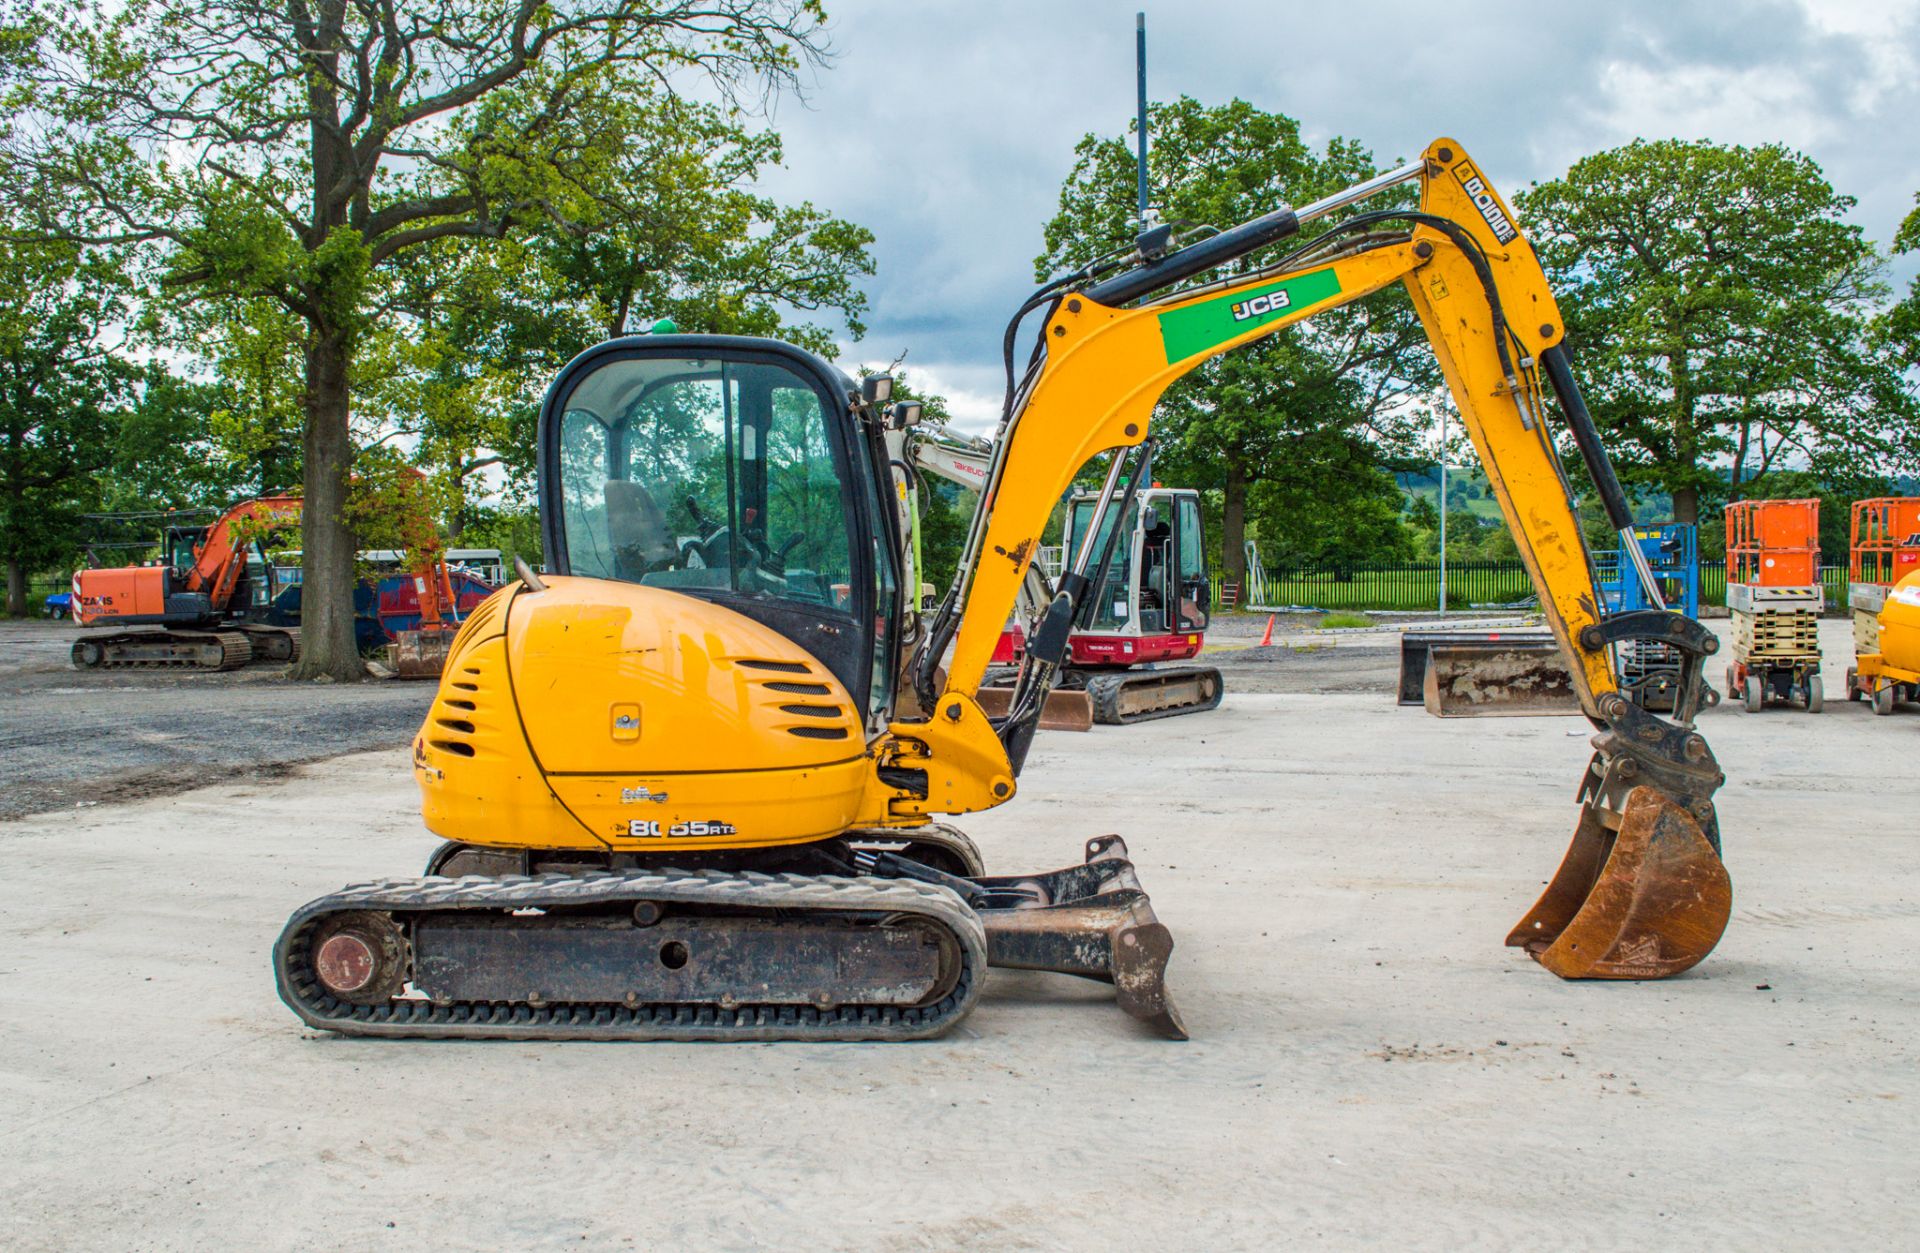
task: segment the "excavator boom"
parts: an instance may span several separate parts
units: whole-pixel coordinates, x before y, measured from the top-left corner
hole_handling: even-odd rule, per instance
[[[1548,418],[1553,396],[1617,530],[1631,527],[1632,518],[1572,375],[1559,311],[1537,260],[1511,212],[1458,142],[1441,138],[1416,163],[1299,210],[1281,209],[1103,281],[1065,286],[1047,297],[1041,346],[1010,401],[960,574],[920,652],[919,680],[927,687],[929,659],[953,648],[938,707],[954,712],[931,727],[896,726],[897,735],[953,740],[955,750],[979,754],[985,727],[1005,749],[1006,776],[1017,776],[1070,626],[1084,615],[1090,582],[1083,563],[1065,573],[1039,627],[1007,717],[990,723],[975,702],[992,646],[1051,507],[1090,457],[1113,453],[1099,516],[1117,505],[1122,464],[1150,459],[1152,410],[1167,386],[1203,361],[1399,283],[1412,300],[1568,666],[1578,704],[1598,729],[1576,841],[1549,892],[1508,939],[1563,976],[1644,978],[1688,968],[1713,948],[1731,910],[1712,797],[1723,777],[1691,721],[1706,696],[1702,666],[1718,644],[1699,624],[1678,614],[1652,610],[1603,621],[1600,595]],[[1659,720],[1619,695],[1611,646],[1637,638],[1672,644],[1684,658],[1682,690],[1671,721]],[[1194,286],[1179,285],[1297,232],[1303,224],[1397,184],[1418,180],[1419,208],[1354,215],[1267,267]]]

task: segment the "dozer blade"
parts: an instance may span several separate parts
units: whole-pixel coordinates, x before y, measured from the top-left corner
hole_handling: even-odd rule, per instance
[[[1544,648],[1526,644],[1500,649],[1436,646],[1430,649],[1424,679],[1424,706],[1429,713],[1441,717],[1577,714],[1582,710],[1566,663],[1553,641],[1547,640]]]
[[[1086,691],[1055,689],[1049,692],[1041,711],[1039,727],[1044,730],[1089,732],[1094,724],[1094,712],[1092,700]],[[1008,712],[1012,689],[1007,687],[983,687],[977,691],[977,702],[988,718],[1004,718]]]
[[[1506,940],[1508,946],[1523,947],[1548,970],[1565,979],[1658,979],[1685,971],[1712,951],[1726,928],[1731,910],[1731,883],[1722,860],[1692,816],[1653,787],[1632,787],[1618,815],[1594,801],[1585,804],[1571,845],[1548,888]]]
[[[439,677],[449,654],[454,631],[403,630],[398,632],[388,650],[390,667],[398,678],[426,679]]]
[[[977,910],[987,932],[989,966],[1065,973],[1113,984],[1119,1007],[1167,1039],[1184,1040],[1189,1037],[1165,984],[1165,970],[1174,946],[1170,931],[1159,922],[1118,835],[1088,840],[1086,864],[1040,875],[979,878],[972,882],[991,893],[1021,902],[1005,908],[988,906]]]

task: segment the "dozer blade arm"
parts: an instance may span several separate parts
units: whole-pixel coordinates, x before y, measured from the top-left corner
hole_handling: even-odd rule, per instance
[[[1089,529],[1097,535],[1110,508],[1121,507],[1151,455],[1149,426],[1165,387],[1213,357],[1401,282],[1408,292],[1533,582],[1550,632],[1568,662],[1573,698],[1597,727],[1597,777],[1632,786],[1583,787],[1581,830],[1589,847],[1562,869],[1559,898],[1578,906],[1529,919],[1527,944],[1549,968],[1568,976],[1643,977],[1689,966],[1713,946],[1730,909],[1711,795],[1721,776],[1691,722],[1704,688],[1700,667],[1715,643],[1696,622],[1660,610],[1609,625],[1548,420],[1551,390],[1617,529],[1631,525],[1626,503],[1576,388],[1563,344],[1564,326],[1544,273],[1510,210],[1457,142],[1440,138],[1419,161],[1297,210],[1284,208],[1148,260],[1111,278],[1051,284],[1025,306],[1047,311],[1032,366],[1011,392],[956,580],[921,645],[918,670],[928,677],[950,643],[946,695],[974,698],[1050,512],[1083,464],[1104,451],[1113,456]],[[1058,661],[1046,650],[1085,609],[1093,579],[1079,560],[1062,577],[1036,631],[1013,703],[1020,713],[995,726],[1016,774]],[[1632,635],[1678,643],[1695,690],[1667,723],[1620,697],[1611,645]],[[1419,208],[1356,214],[1264,268],[1193,286],[1179,286],[1297,232],[1307,223],[1395,185],[1418,180]],[[1550,936],[1589,953],[1598,934],[1609,935],[1607,953],[1673,953],[1652,963],[1611,957],[1583,964],[1535,944]],[[1680,883],[1712,885],[1699,893],[1667,890]]]

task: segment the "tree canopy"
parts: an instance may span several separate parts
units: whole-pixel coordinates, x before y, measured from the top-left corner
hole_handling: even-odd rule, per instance
[[[1920,453],[1920,416],[1891,356],[1868,335],[1871,315],[1884,294],[1879,255],[1859,227],[1842,220],[1855,202],[1832,188],[1814,160],[1777,144],[1750,148],[1698,141],[1640,140],[1578,160],[1563,177],[1533,186],[1516,200],[1559,296],[1583,389],[1624,479],[1671,492],[1677,522],[1699,521],[1703,501],[1769,493],[1764,479],[1785,470],[1807,470],[1831,480],[1912,467]]]
[[[0,561],[6,565],[6,612],[17,615],[27,612],[26,579],[31,572],[63,560],[85,536],[84,512],[99,507],[102,474],[115,462],[120,411],[133,400],[136,370],[117,354],[116,326],[125,315],[124,293],[109,262],[96,252],[71,244],[0,243]]]
[[[1231,581],[1245,577],[1243,545],[1250,511],[1272,556],[1378,556],[1381,539],[1394,549],[1400,500],[1391,480],[1378,469],[1382,459],[1404,448],[1418,426],[1408,400],[1432,378],[1431,360],[1410,303],[1396,288],[1213,360],[1167,389],[1155,418],[1163,447],[1158,478],[1219,492],[1223,564]],[[1358,142],[1336,137],[1317,150],[1303,141],[1297,120],[1238,100],[1212,107],[1184,98],[1150,106],[1149,186],[1151,200],[1171,223],[1227,227],[1285,204],[1302,204],[1375,174],[1373,158]],[[1043,278],[1130,243],[1136,232],[1136,157],[1126,137],[1087,135],[1079,142],[1035,270]],[[1238,272],[1258,267],[1257,257],[1236,262]]]
[[[413,6],[397,0],[153,0],[130,4],[59,0],[25,9],[0,46],[11,120],[0,140],[0,185],[28,232],[86,243],[115,245],[152,266],[173,290],[205,299],[274,303],[297,321],[301,334],[304,606],[302,676],[348,678],[362,673],[353,638],[354,543],[346,500],[356,449],[350,418],[352,387],[401,354],[391,341],[368,361],[370,338],[402,311],[392,300],[395,272],[418,252],[453,240],[482,243],[522,237],[542,225],[585,230],[568,212],[609,189],[600,112],[609,100],[696,74],[728,93],[780,91],[818,50],[818,0],[504,0],[499,4]]]

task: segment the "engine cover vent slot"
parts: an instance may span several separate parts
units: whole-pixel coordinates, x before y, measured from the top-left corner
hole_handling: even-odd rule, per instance
[[[806,726],[787,727],[788,733],[797,737],[824,740],[844,740],[849,738],[849,731],[844,727]]]
[[[806,664],[765,659],[740,659],[737,664],[745,668],[755,669],[794,674],[808,674],[812,672],[812,668]]]

